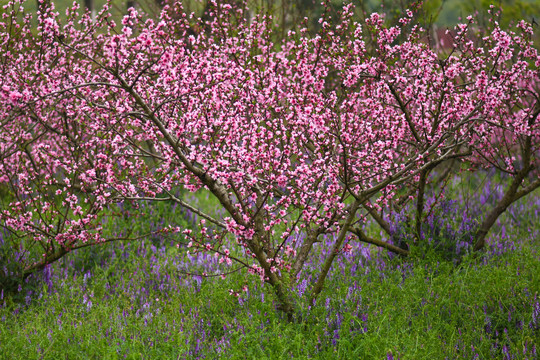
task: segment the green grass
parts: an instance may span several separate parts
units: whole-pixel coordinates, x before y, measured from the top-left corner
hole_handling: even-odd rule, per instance
[[[22,308],[13,302],[0,309],[0,359],[117,359],[194,358],[198,339],[200,350],[196,355],[207,358],[245,359],[334,358],[384,359],[390,353],[401,359],[438,359],[471,358],[477,353],[483,360],[503,353],[491,350],[494,342],[508,346],[515,354],[523,354],[524,348],[540,343],[539,331],[530,328],[535,295],[540,291],[540,263],[536,249],[526,246],[515,251],[487,260],[483,258],[468,258],[457,268],[449,262],[429,262],[419,259],[386,261],[385,269],[352,274],[350,264],[335,273],[315,307],[310,311],[304,298],[297,298],[303,321],[288,323],[274,311],[270,289],[263,288],[257,279],[249,278],[250,291],[243,304],[227,292],[247,280],[238,274],[224,280],[206,280],[195,286],[186,286],[185,282],[194,281],[176,273],[164,263],[171,260],[170,253],[149,250],[146,255],[129,254],[125,259],[119,257],[110,261],[106,266],[93,268],[91,277],[86,279],[83,273],[68,276],[50,287],[43,285],[41,295]],[[69,273],[69,260],[54,270]],[[491,318],[491,336],[485,332],[486,317]],[[160,278],[168,275],[171,279],[160,283]],[[341,326],[336,327],[337,317],[342,317]],[[220,351],[218,343],[223,338],[225,343]],[[160,289],[155,284],[165,284],[166,288]],[[156,271],[157,263],[164,266]],[[260,300],[264,291],[265,301]],[[361,314],[368,315],[364,321]]]

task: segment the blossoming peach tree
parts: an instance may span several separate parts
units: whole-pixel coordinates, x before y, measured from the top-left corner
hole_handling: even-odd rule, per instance
[[[411,23],[412,12],[406,13],[397,27],[386,27],[382,16],[374,13],[362,24],[353,21],[354,6],[346,5],[332,27],[323,16],[319,33],[313,37],[301,26],[281,41],[274,41],[271,17],[258,15],[247,21],[242,7],[216,1],[201,31],[192,31],[197,19],[183,12],[180,1],[164,8],[158,20],[147,19],[133,8],[117,25],[104,8],[95,19],[80,14],[75,3],[61,23],[53,5],[41,5],[36,28],[19,0],[5,5],[0,25],[1,67],[0,90],[0,181],[2,189],[1,226],[8,232],[24,277],[78,248],[114,240],[104,236],[100,225],[109,208],[120,202],[173,201],[197,214],[200,220],[197,231],[170,226],[160,230],[174,235],[192,251],[212,251],[226,264],[244,267],[272,287],[280,309],[290,316],[294,311],[290,291],[322,235],[334,235],[335,241],[310,292],[313,300],[319,295],[334,259],[358,239],[406,255],[407,250],[363,234],[361,224],[371,215],[387,230],[388,225],[381,214],[397,203],[416,202],[418,228],[421,228],[424,190],[433,183],[429,172],[451,159],[496,166],[514,177],[504,204],[490,212],[479,229],[477,247],[481,248],[494,219],[512,202],[538,188],[539,125],[538,84],[539,57],[530,40],[532,28],[522,21],[514,32],[505,32],[496,25],[483,39],[472,41],[473,19],[457,27],[453,51],[444,55],[428,44],[425,29]],[[209,192],[226,213],[223,217],[211,216],[179,196],[178,189]],[[303,241],[296,240],[299,231],[306,235]]]

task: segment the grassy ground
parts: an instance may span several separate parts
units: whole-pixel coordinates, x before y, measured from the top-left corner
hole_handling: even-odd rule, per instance
[[[314,307],[308,303],[306,287],[316,276],[320,262],[333,239],[327,238],[302,275],[302,279],[294,289],[296,307],[295,322],[289,323],[275,311],[271,289],[262,285],[259,279],[239,272],[222,279],[204,279],[185,275],[184,270],[194,268],[211,272],[219,265],[214,257],[187,255],[183,247],[177,248],[175,239],[155,238],[136,243],[122,243],[80,250],[45,269],[43,273],[31,279],[14,295],[0,294],[0,359],[252,359],[317,359],[537,359],[540,351],[540,271],[539,242],[540,226],[537,222],[540,201],[537,194],[513,206],[491,235],[489,249],[479,256],[463,255],[458,263],[441,244],[440,237],[459,234],[461,221],[451,221],[467,201],[463,197],[446,210],[435,212],[437,218],[426,221],[426,233],[433,246],[415,249],[411,257],[402,259],[360,244],[353,244],[353,250],[337,259],[323,292]],[[105,226],[112,233],[139,226],[141,231],[149,230],[175,218],[181,226],[189,226],[194,220],[193,215],[166,204],[145,208],[144,217],[119,216]],[[452,224],[452,230],[441,231],[443,223]],[[204,196],[199,199],[203,207],[208,200]],[[230,290],[238,291],[238,296],[230,296]],[[492,188],[488,194],[498,196]]]
[[[429,263],[425,261],[405,262],[398,259],[390,261],[383,256],[363,265],[352,261],[336,272],[316,306],[311,310],[301,295],[301,285],[297,290],[301,322],[287,323],[274,311],[269,290],[261,287],[257,280],[249,280],[249,290],[236,298],[227,292],[245,280],[238,275],[225,280],[199,281],[176,274],[166,262],[171,260],[164,250],[151,250],[145,255],[118,253],[103,266],[78,272],[67,266],[50,269],[52,282],[44,283],[42,289],[35,289],[38,296],[29,295],[24,306],[6,303],[1,311],[0,336],[1,357],[8,359],[166,358],[338,358],[382,359],[391,356],[403,359],[443,359],[536,358],[534,344],[539,344],[540,308],[538,294],[540,287],[538,253],[526,246],[491,259],[469,259],[456,268],[449,262]]]

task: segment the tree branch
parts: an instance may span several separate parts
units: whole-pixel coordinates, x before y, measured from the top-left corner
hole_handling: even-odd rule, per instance
[[[405,256],[409,256],[409,251],[401,248],[392,244],[383,241],[368,237],[360,228],[355,228],[350,231],[357,236],[360,241],[381,247],[385,249],[400,255]]]

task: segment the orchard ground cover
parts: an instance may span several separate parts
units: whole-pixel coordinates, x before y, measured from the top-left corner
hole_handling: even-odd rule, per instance
[[[294,289],[296,314],[291,323],[276,311],[274,293],[257,278],[234,273],[225,279],[194,276],[185,272],[213,272],[222,265],[209,253],[190,254],[175,238],[158,235],[137,242],[119,243],[77,250],[28,279],[14,295],[2,294],[0,314],[0,357],[7,359],[103,359],[186,359],[205,358],[242,359],[247,358],[288,359],[292,358],[395,359],[536,359],[540,350],[540,297],[539,218],[540,198],[537,193],[514,204],[500,220],[489,238],[486,252],[471,256],[470,230],[479,207],[502,196],[499,185],[486,174],[466,181],[455,178],[451,186],[455,194],[425,221],[429,247],[411,248],[411,256],[402,258],[362,243],[354,243],[351,250],[339,256],[324,290],[313,307],[309,300],[308,289],[334,239],[328,238],[317,247],[317,254],[306,267],[303,279]],[[145,207],[137,219],[127,207],[115,209],[117,216],[104,227],[120,236],[128,229],[138,226],[150,231],[171,218],[180,219],[182,226],[195,227],[197,216],[174,205],[161,203]],[[396,236],[406,236],[407,223],[399,222],[392,226],[401,229]],[[213,203],[200,194],[197,200],[202,207],[211,208]],[[475,191],[482,193],[478,201],[471,201],[468,194]],[[377,228],[370,224],[365,231],[370,233]]]

